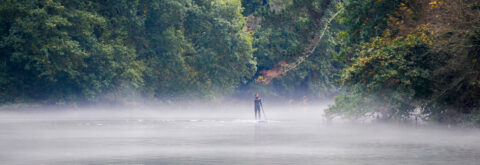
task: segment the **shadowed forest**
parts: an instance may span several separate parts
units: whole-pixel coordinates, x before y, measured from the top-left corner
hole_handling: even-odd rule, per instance
[[[325,113],[328,118],[341,117],[352,119],[374,118],[383,121],[405,121],[414,117],[433,122],[471,127],[480,127],[480,1],[476,0],[107,0],[103,1],[85,0],[2,0],[0,6],[0,105],[23,104],[62,104],[118,103],[121,97],[132,96],[161,102],[202,99],[214,102],[225,98],[247,96],[251,98],[256,91],[270,99],[300,101],[335,100]]]

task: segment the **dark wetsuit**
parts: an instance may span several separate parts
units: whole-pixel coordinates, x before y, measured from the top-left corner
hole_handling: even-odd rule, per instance
[[[256,98],[254,101],[255,109],[254,108],[255,112],[255,119],[260,120],[261,118],[261,109],[260,109],[262,105],[261,99],[260,98]]]

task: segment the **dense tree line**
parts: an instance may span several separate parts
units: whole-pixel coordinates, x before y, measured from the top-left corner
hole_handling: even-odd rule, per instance
[[[302,58],[307,50],[313,46],[319,46],[311,53],[314,54],[299,65],[291,65],[292,70],[282,76],[274,79],[268,83],[261,83],[251,82],[248,86],[256,91],[262,91],[262,93],[277,96],[291,96],[292,99],[301,99],[305,96],[325,98],[325,95],[329,97],[335,93],[337,85],[333,74],[340,68],[338,62],[332,61],[332,54],[327,51],[331,44],[324,40],[315,42],[320,30],[324,28],[325,24],[324,19],[330,16],[335,3],[329,0],[304,0],[300,1],[269,1],[270,4],[261,8],[257,9],[253,16],[257,23],[252,30],[254,33],[254,41],[253,45],[256,50],[254,54],[257,60],[258,71],[254,78],[261,78],[266,76],[262,71],[270,70],[286,63],[294,63],[297,59]]]
[[[256,10],[256,16],[261,20],[255,31],[254,48],[259,70],[273,68],[280,60],[291,64],[305,53],[312,43],[320,47],[310,57],[283,77],[274,80],[266,86],[278,91],[297,91],[301,85],[309,87],[309,91],[316,91],[325,94],[322,88],[312,89],[310,84],[320,84],[327,89],[334,89],[337,84],[340,88],[336,91],[335,104],[327,110],[327,116],[332,117],[338,115],[350,118],[374,117],[383,120],[407,120],[414,116],[428,120],[451,124],[480,125],[480,88],[479,84],[480,32],[480,3],[474,0],[466,1],[454,0],[450,1],[438,0],[343,0],[339,1],[329,0],[293,0],[280,10],[271,8],[271,5]],[[316,41],[315,36],[322,32],[323,27],[329,27],[327,34],[321,41]],[[327,20],[335,18],[331,23]]]
[[[182,96],[186,94],[207,96],[215,92],[230,92],[255,73],[256,67],[252,52],[252,37],[244,30],[245,20],[242,14],[242,7],[240,1],[182,0],[136,0],[79,1],[61,0],[7,0],[0,3],[1,34],[0,49],[1,56],[0,75],[0,102],[33,101],[60,102],[67,101],[97,101],[103,96],[110,94],[116,95],[124,89],[135,90],[147,97],[167,97]]]
[[[244,0],[110,0],[103,1],[38,0],[5,0],[0,3],[0,103],[31,102],[53,103],[77,101],[95,102],[123,95],[122,91],[132,91],[146,98],[213,98],[217,95],[260,92],[270,96],[301,98],[306,96],[334,98],[335,102],[327,111],[328,117],[337,115],[352,118],[374,117],[383,120],[406,120],[414,115],[433,121],[456,124],[480,125],[480,3],[476,0]]]
[[[431,121],[454,124],[480,125],[480,87],[478,83],[479,79],[480,37],[480,1],[457,1],[429,0],[417,1],[409,0],[387,1],[371,0],[367,1],[344,0],[339,6],[345,10],[338,20],[342,25],[341,30],[337,35],[338,44],[340,48],[335,55],[335,60],[342,62],[346,66],[339,75],[339,81],[345,87],[346,92],[337,96],[334,105],[327,111],[332,114],[340,114],[356,118],[370,115],[385,120],[405,120],[415,115]]]

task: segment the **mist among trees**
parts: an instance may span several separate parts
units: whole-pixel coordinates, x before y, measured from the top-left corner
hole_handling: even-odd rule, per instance
[[[156,100],[192,98],[214,100],[220,97],[239,95],[253,95],[257,91],[268,97],[283,99],[298,99],[305,96],[314,100],[334,99],[335,103],[325,112],[328,117],[339,116],[356,119],[370,116],[379,120],[396,121],[406,120],[415,115],[429,121],[477,127],[480,123],[480,4],[479,0],[132,0],[81,1],[65,0],[5,0],[0,3],[0,104],[31,103],[51,104],[62,103],[94,103],[122,96],[126,90],[144,98]]]

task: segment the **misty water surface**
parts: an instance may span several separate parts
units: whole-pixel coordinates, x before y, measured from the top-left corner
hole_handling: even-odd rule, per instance
[[[473,164],[480,164],[480,131],[472,130],[391,125],[339,123],[325,124],[320,107],[284,108],[279,107],[267,109],[268,123],[258,123],[252,120],[253,111],[251,106],[238,106],[211,110],[192,107],[186,110],[173,109],[165,110],[157,110],[156,108],[124,110],[101,108],[97,110],[56,110],[52,112],[44,111],[36,113],[32,112],[2,112],[0,119],[0,164]]]

